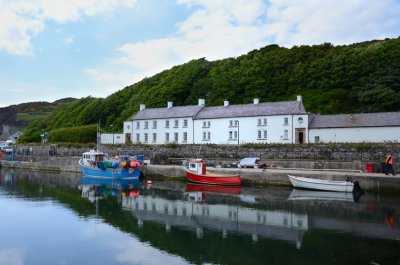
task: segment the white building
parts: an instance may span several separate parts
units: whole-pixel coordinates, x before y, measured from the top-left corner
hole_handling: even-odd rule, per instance
[[[201,143],[224,144],[257,143],[308,143],[308,115],[305,110],[301,96],[298,96],[296,101],[261,103],[255,98],[253,104],[230,105],[226,100],[223,106],[205,107],[205,100],[200,98],[197,106],[191,106],[173,107],[172,101],[168,103],[166,108],[159,108],[147,109],[142,104],[139,112],[133,116],[131,120],[124,122],[124,130],[125,140],[135,143],[160,144],[171,143]]]
[[[139,112],[133,116],[131,120],[124,122],[124,130],[125,140],[134,143],[159,144],[172,143],[194,143],[193,132],[193,119],[198,112],[204,107],[204,100],[199,100],[199,104],[194,106],[184,106],[174,107],[172,102],[169,101],[166,108],[160,108],[146,109],[145,105],[141,104]]]
[[[386,112],[382,113],[369,113],[351,114],[329,115],[310,115],[309,136],[309,143],[317,143],[321,142],[325,143],[334,142],[350,143],[365,142],[400,142],[400,112]]]

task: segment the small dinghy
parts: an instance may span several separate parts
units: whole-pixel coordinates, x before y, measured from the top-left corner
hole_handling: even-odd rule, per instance
[[[303,177],[290,175],[288,174],[289,179],[292,184],[295,188],[309,189],[316,190],[330,191],[341,192],[353,192],[354,187],[355,183],[350,181],[339,181],[325,180],[310,178]]]

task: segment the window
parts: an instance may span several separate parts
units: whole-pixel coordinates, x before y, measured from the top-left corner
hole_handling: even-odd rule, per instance
[[[259,130],[258,131],[257,139],[261,139],[262,137],[262,132],[263,131]]]
[[[264,118],[263,121],[263,125],[266,126],[267,124],[267,118]]]
[[[188,127],[188,120],[186,119],[184,120],[183,121],[183,127],[186,127],[184,128]]]
[[[284,130],[284,139],[286,140],[290,139],[288,137],[288,130]]]
[[[261,122],[263,121],[260,119],[258,119],[258,126],[261,126],[263,124]]]
[[[146,132],[144,135],[144,142],[147,143],[148,141],[148,135]]]
[[[203,132],[203,140],[206,140],[206,134],[207,136],[206,132]]]
[[[130,130],[131,127],[129,126],[131,125],[127,125],[127,130]]]
[[[174,134],[174,141],[177,142],[178,142],[179,138],[178,140],[178,134],[176,131]]]
[[[177,128],[179,127],[179,120],[175,119],[177,120],[174,120],[174,127]]]
[[[207,122],[207,127],[210,127],[210,121]]]
[[[140,142],[140,135],[138,132],[136,135],[136,142]]]
[[[140,129],[140,122],[138,122],[140,121],[136,122],[136,129]]]
[[[148,129],[148,121],[145,121],[144,129]]]
[[[239,121],[237,120],[235,120],[235,126],[238,127],[239,123]]]
[[[286,116],[284,119],[284,125],[288,125],[288,118]]]
[[[207,137],[209,141],[210,139],[211,132],[207,132]]]
[[[169,142],[169,134],[167,131],[165,134],[165,142]]]
[[[233,127],[233,120],[229,120],[229,126],[232,127]]]
[[[320,141],[320,137],[319,136],[315,136],[315,143],[319,143]]]
[[[165,128],[169,128],[169,120],[165,120]]]
[[[231,131],[229,131],[229,139],[232,139],[233,137],[233,132]]]
[[[183,132],[183,142],[187,142],[187,132]]]
[[[153,142],[157,142],[157,134],[155,133],[153,133]]]
[[[238,137],[238,132],[236,131],[234,131],[234,139],[237,139]]]
[[[153,127],[151,128],[156,129],[157,129],[157,121],[153,121]]]
[[[267,130],[264,130],[263,133],[263,138],[266,139],[267,139]]]

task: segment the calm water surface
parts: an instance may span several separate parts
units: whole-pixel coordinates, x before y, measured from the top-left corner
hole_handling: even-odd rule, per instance
[[[369,193],[359,198],[353,198],[350,194],[299,191],[286,188],[239,188],[219,189],[182,183],[153,181],[152,187],[129,187],[80,185],[80,175],[63,173],[59,174],[38,172],[2,170],[0,174],[0,264],[164,264],[355,264],[400,264],[400,233],[399,222],[400,200],[399,196],[379,193]]]

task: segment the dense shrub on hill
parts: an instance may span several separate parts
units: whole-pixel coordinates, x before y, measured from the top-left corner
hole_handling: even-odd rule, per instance
[[[104,99],[90,97],[77,100],[59,109],[50,116],[33,126],[32,132],[82,125],[100,123],[101,127],[120,132],[124,121],[137,112],[142,102],[148,107],[165,107],[167,101],[173,101],[175,106],[197,104],[198,98],[205,98],[207,106],[222,105],[224,100],[229,100],[232,104],[251,103],[253,98],[259,98],[261,102],[268,102],[286,100],[295,100],[296,95],[302,95],[307,112],[326,114],[395,111],[400,111],[400,48],[400,38],[372,41],[345,46],[334,46],[328,43],[311,46],[296,46],[289,49],[273,45],[252,51],[243,56],[210,62],[203,58],[191,61],[142,80],[115,93]]]

